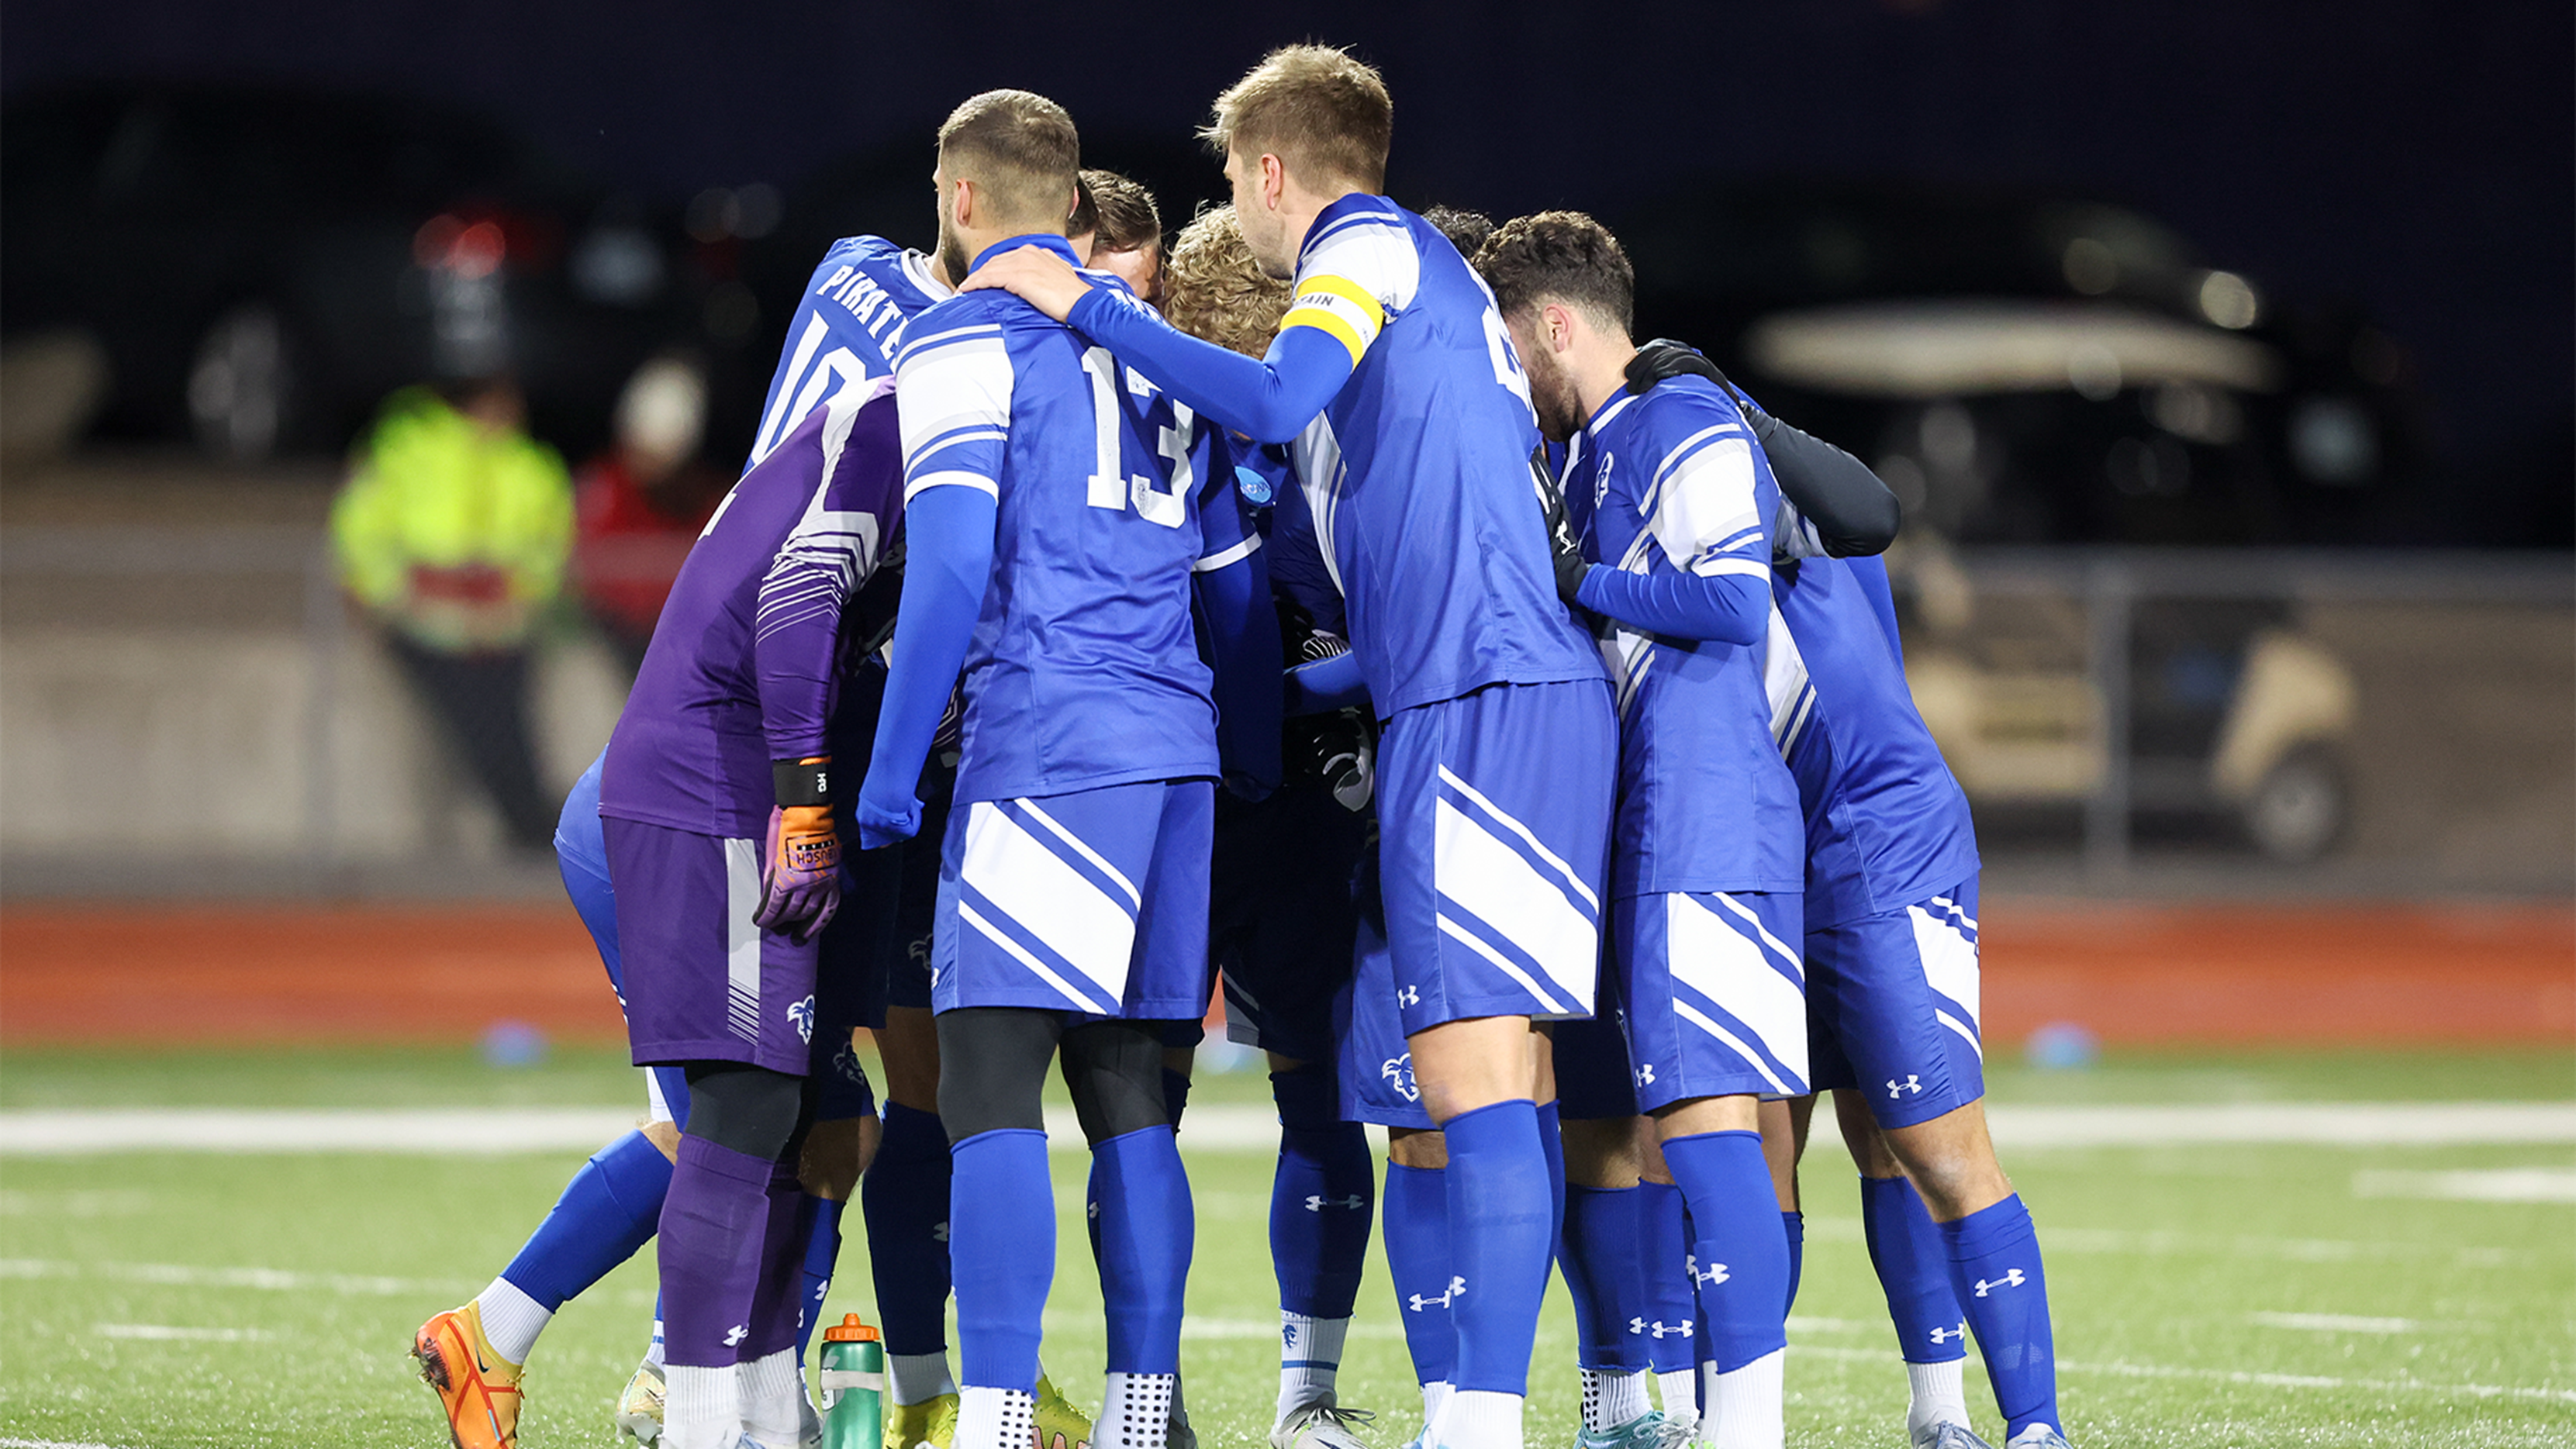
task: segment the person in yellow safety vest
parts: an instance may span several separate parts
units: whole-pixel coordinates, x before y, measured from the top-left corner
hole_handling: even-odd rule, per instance
[[[527,707],[529,645],[536,626],[561,592],[573,542],[574,508],[569,475],[557,453],[524,433],[525,400],[507,379],[484,379],[439,390],[419,386],[394,393],[353,455],[351,475],[335,502],[330,523],[342,581],[352,598],[383,630],[387,644],[505,820],[513,843],[527,850],[549,849],[556,810],[537,780]]]

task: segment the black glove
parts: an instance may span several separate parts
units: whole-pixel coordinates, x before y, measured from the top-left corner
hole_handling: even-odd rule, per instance
[[[1684,375],[1699,376],[1711,381],[1722,390],[1732,391],[1730,382],[1716,365],[1695,349],[1677,341],[1658,338],[1641,344],[1625,370],[1627,391],[1640,396],[1661,381]]]
[[[1559,598],[1571,606],[1577,605],[1577,592],[1590,566],[1584,559],[1570,527],[1561,486],[1550,474],[1541,456],[1534,455],[1531,462],[1534,485],[1542,503],[1544,524],[1549,542]]]

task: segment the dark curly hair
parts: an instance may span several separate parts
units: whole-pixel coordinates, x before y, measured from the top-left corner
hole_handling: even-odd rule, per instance
[[[1580,212],[1552,211],[1516,218],[1499,226],[1477,251],[1472,261],[1495,295],[1498,309],[1509,318],[1551,299],[1581,307],[1602,324],[1615,324],[1623,334],[1633,325],[1634,271],[1617,239],[1596,220]]]

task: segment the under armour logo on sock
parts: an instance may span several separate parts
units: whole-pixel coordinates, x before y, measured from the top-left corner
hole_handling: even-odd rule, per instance
[[[1911,1092],[1919,1095],[1922,1089],[1918,1075],[1909,1074],[1900,1082],[1892,1078],[1885,1082],[1891,1100],[1898,1098],[1901,1092]]]
[[[1310,1195],[1305,1200],[1306,1209],[1311,1212],[1320,1212],[1326,1205],[1352,1210],[1358,1210],[1366,1206],[1366,1199],[1356,1194],[1344,1198],[1339,1199],[1317,1195]]]
[[[2019,1268],[2011,1268],[2000,1278],[1992,1280],[1980,1279],[1974,1286],[1974,1295],[1980,1298],[1988,1297],[1990,1288],[1999,1288],[2019,1286],[2028,1280]]]
[[[1463,1276],[1452,1276],[1444,1293],[1436,1298],[1418,1294],[1410,1295],[1408,1301],[1411,1312],[1420,1312],[1429,1306],[1450,1307],[1456,1297],[1463,1295],[1466,1285]]]
[[[1731,1280],[1731,1276],[1727,1265],[1720,1263],[1711,1265],[1705,1273],[1699,1271],[1694,1262],[1690,1276],[1694,1281],[1714,1286]]]
[[[1946,1328],[1936,1327],[1929,1331],[1928,1339],[1936,1346],[1951,1342],[1964,1343],[1967,1337],[1967,1324],[1963,1318],[1955,1328]]]
[[[726,1347],[737,1347],[747,1335],[747,1325],[739,1324],[728,1330],[722,1341]]]

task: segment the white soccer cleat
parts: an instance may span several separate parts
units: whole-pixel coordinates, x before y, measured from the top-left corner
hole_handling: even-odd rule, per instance
[[[2067,1439],[2053,1426],[2042,1423],[2033,1423],[2009,1440],[2006,1449],[2072,1449]]]
[[[1353,1430],[1372,1421],[1375,1416],[1371,1411],[1341,1408],[1328,1397],[1305,1405],[1293,1411],[1276,1425],[1269,1436],[1273,1449],[1367,1449]]]
[[[1966,1426],[1951,1422],[1943,1422],[1925,1426],[1911,1435],[1912,1449],[1993,1449],[1990,1445]]]

